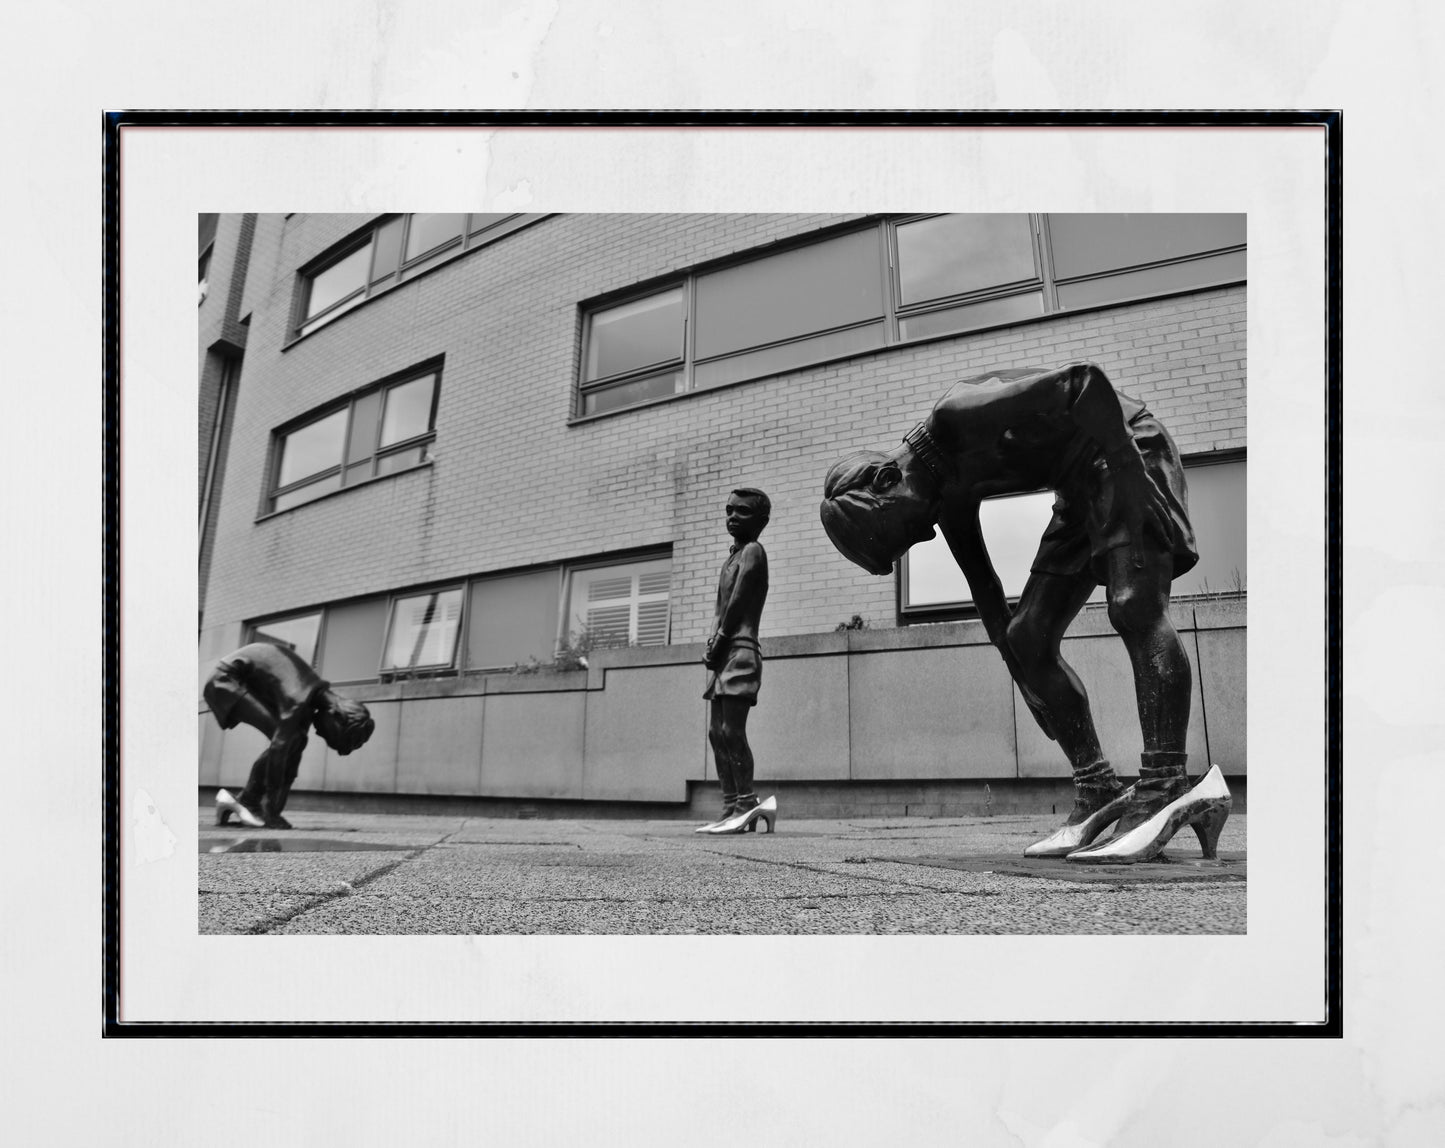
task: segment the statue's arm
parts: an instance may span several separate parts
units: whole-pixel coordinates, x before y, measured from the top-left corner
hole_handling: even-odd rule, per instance
[[[974,497],[945,503],[939,518],[938,525],[969,587],[976,608],[991,642],[1002,650],[1005,646],[1006,629],[1011,616],[1003,588],[989,557],[979,522],[979,500]]]
[[[999,652],[1011,677],[1043,732],[1051,739],[1055,738],[1047,706],[1025,682],[1021,669],[1008,642],[1007,630],[1012,614],[1005,593],[989,558],[979,522],[979,500],[971,499],[952,506],[947,505],[939,520],[939,527],[969,585],[975,606],[991,642]]]
[[[768,577],[766,555],[759,543],[751,542],[744,545],[738,553],[737,570],[729,596],[719,611],[714,631],[708,639],[704,657],[705,664],[712,668],[718,668],[726,651],[727,641],[738,633],[745,618],[759,611],[768,589]]]

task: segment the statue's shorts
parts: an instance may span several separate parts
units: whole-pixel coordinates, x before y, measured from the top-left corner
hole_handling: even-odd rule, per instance
[[[1101,584],[1107,581],[1106,553],[1119,547],[1130,548],[1135,544],[1129,532],[1126,501],[1118,493],[1112,474],[1097,450],[1081,457],[1059,485],[1053,509],[1053,517],[1045,531],[1031,568],[1034,572],[1074,576],[1086,570]],[[1182,464],[1176,448],[1163,426],[1145,410],[1131,424],[1132,439],[1144,458],[1146,470],[1169,508],[1169,538],[1162,538],[1147,526],[1142,546],[1147,551],[1172,553],[1175,579],[1197,564],[1198,554],[1187,508],[1187,493]]]
[[[711,677],[703,695],[704,699],[728,698],[740,700],[748,705],[756,705],[761,678],[762,660],[757,642],[744,638],[736,638],[731,640],[723,666]]]

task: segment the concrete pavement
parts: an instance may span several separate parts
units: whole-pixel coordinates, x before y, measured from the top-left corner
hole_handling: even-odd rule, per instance
[[[550,820],[297,810],[290,832],[215,826],[209,802],[199,809],[199,932],[210,934],[1098,934],[1245,933],[1246,925],[1245,816],[1231,816],[1220,842],[1220,861],[1204,862],[1191,831],[1176,838],[1161,864],[1088,868],[1059,861],[1025,862],[1021,850],[1057,826],[1056,816],[791,820],[782,808],[776,833],[719,837],[694,834],[695,822],[668,820]]]

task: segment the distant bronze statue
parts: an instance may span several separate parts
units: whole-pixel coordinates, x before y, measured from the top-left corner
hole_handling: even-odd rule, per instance
[[[710,672],[704,698],[710,701],[709,737],[722,790],[724,807],[721,819],[698,828],[697,832],[720,834],[755,831],[760,820],[774,832],[777,808],[775,797],[760,802],[753,789],[754,760],[745,734],[749,709],[756,704],[761,678],[762,660],[758,640],[760,619],[768,589],[767,555],[757,539],[769,521],[771,505],[767,494],[754,488],[734,489],[726,504],[726,529],[735,541],[720,573],[713,630],[707,641],[703,661]]]
[[[220,660],[203,690],[204,699],[222,729],[230,730],[239,724],[251,725],[271,739],[267,748],[253,764],[247,783],[238,796],[219,789],[216,800],[216,824],[225,825],[234,814],[243,825],[289,830],[291,824],[282,816],[312,726],[330,748],[344,756],[366,743],[375,727],[366,705],[339,696],[292,650],[263,641],[246,645]]]
[[[821,515],[828,536],[843,555],[872,574],[885,575],[912,545],[932,538],[937,524],[968,583],[981,621],[1039,726],[1062,747],[1072,766],[1077,803],[1062,827],[1024,853],[1092,864],[1151,860],[1186,824],[1194,829],[1206,858],[1213,856],[1232,801],[1217,765],[1194,785],[1186,774],[1185,740],[1192,692],[1192,669],[1168,614],[1171,582],[1198,562],[1180,457],[1165,429],[1139,402],[1116,391],[1100,367],[1080,362],[1057,370],[1032,368],[995,371],[956,383],[893,452],[858,452],[838,462],[826,475]],[[1138,783],[1126,789],[1102,753],[1083,684],[1059,653],[1063,633],[1099,583],[1106,587],[1109,619],[1125,643],[1132,664],[1144,749]],[[985,496],[1054,490],[1054,509],[1017,606],[1012,613],[988,555],[979,524],[979,503]],[[1113,824],[1113,836],[1094,843]]]

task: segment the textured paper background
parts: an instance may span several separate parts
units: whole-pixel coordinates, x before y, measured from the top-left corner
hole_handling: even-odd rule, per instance
[[[11,747],[6,869],[6,1060],[20,1086],[7,1123],[27,1140],[181,1143],[251,1139],[259,1119],[282,1142],[471,1141],[486,1135],[547,1142],[735,1139],[715,1114],[740,1105],[760,1115],[758,1138],[1050,1144],[1191,1143],[1305,1144],[1436,1143],[1445,1138],[1435,980],[1444,955],[1429,816],[1445,796],[1433,669],[1443,613],[1439,515],[1429,499],[1443,401],[1426,364],[1442,246],[1433,221],[1439,183],[1430,122],[1443,39],[1440,17],[1422,6],[1387,3],[1236,5],[944,6],[735,5],[694,14],[687,6],[273,5],[199,13],[167,4],[30,8],[11,18],[5,194],[18,270],[3,286],[8,390],[21,412],[5,521],[13,555],[6,578],[24,652],[4,668],[9,714],[47,717]],[[99,1042],[99,452],[99,109],[165,107],[1345,107],[1347,115],[1346,572],[1346,1039],[1338,1042],[567,1042]],[[788,193],[871,190],[862,207],[966,207],[969,197],[1058,190],[1069,169],[1026,167],[1011,150],[929,203],[863,152],[805,185],[769,170],[718,177],[691,143],[663,165],[617,164],[587,174],[633,210],[665,191],[677,210],[715,204],[708,181],[759,194],[736,209],[791,209]],[[427,198],[426,163],[417,151],[400,163],[361,163],[338,177],[343,201],[294,196],[339,176],[314,152],[275,172],[279,199],[245,196],[186,209],[273,210],[452,205]],[[193,329],[185,321],[135,367],[159,394],[126,417],[174,421],[179,444],[147,439],[138,466],[160,483],[189,473]],[[276,958],[278,939],[262,938],[236,963],[221,939],[167,989],[185,1000],[241,991]],[[488,158],[453,153],[491,204],[508,207],[560,194],[533,163],[494,145]],[[189,221],[168,219],[147,240],[154,282],[191,301]],[[1261,487],[1259,402],[1281,394],[1255,365],[1270,330],[1256,313],[1260,247],[1251,236],[1251,486]],[[194,656],[187,596],[133,623]],[[1319,554],[1317,474],[1292,489],[1302,554]],[[1120,173],[1108,192],[1160,199],[1189,189],[1150,172]],[[194,594],[189,527],[173,575],[158,547],[143,575]],[[1260,921],[1259,768],[1251,794],[1251,937]],[[230,1118],[216,1104],[266,1064],[272,1077],[259,1099]],[[152,795],[184,854],[195,801],[174,808],[161,784]],[[193,673],[158,688],[155,713],[189,707]],[[139,756],[178,753],[166,735],[138,719]],[[219,157],[216,185],[251,191],[237,158]],[[403,1009],[419,989],[412,969],[382,991]],[[981,958],[947,956],[938,971],[967,983]],[[1318,666],[1298,670],[1303,699],[1318,698]],[[1108,957],[1132,965],[1138,941],[1122,940]],[[1062,954],[1041,960],[1062,984],[1070,975]],[[1252,606],[1264,572],[1252,563]],[[1214,1122],[1196,1119],[1204,1096]]]

